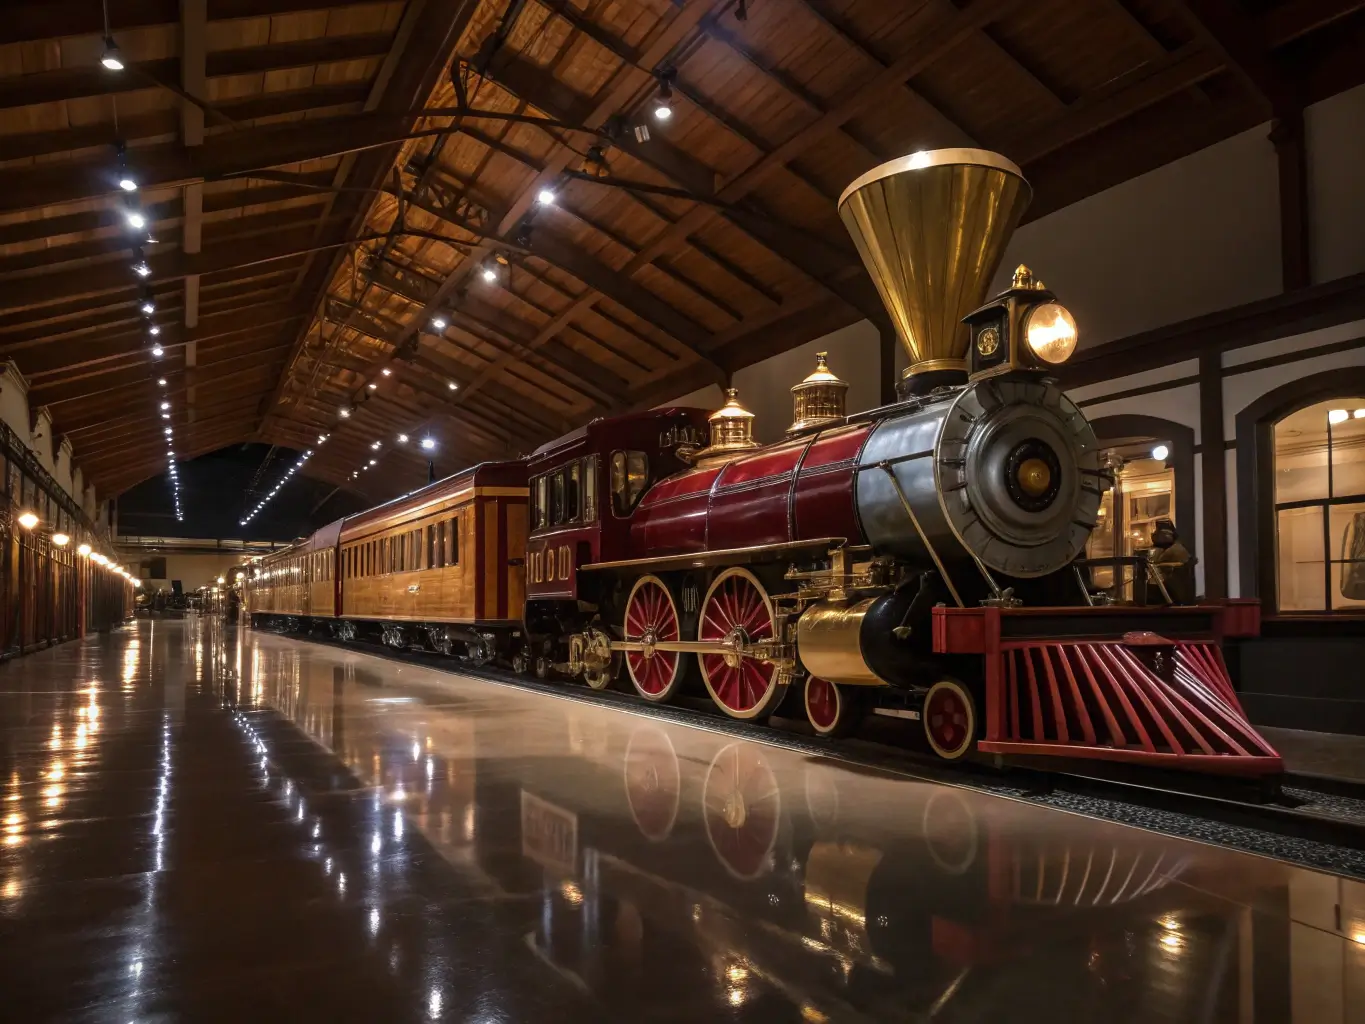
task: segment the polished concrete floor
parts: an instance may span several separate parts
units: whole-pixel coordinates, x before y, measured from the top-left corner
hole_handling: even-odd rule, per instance
[[[1348,1022],[1365,1020],[1365,886],[1315,872],[957,789],[880,775],[716,733],[196,619],[149,623],[0,666],[0,1019],[22,1021],[826,1021]]]

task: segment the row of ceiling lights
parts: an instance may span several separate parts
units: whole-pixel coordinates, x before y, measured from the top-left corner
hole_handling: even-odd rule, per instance
[[[307,450],[277,483],[273,489],[254,507],[252,511],[239,521],[239,526],[245,526],[261,512],[291,477],[302,468],[305,463],[313,456],[313,450]],[[319,435],[319,444],[324,443],[328,435]],[[219,583],[223,582],[221,577]]]
[[[429,435],[420,439],[419,446],[424,452],[433,453],[437,447],[437,442]],[[359,473],[377,465],[378,457],[374,456],[369,458],[358,470],[353,470],[351,478],[358,478]],[[407,433],[399,433],[396,437],[396,444],[405,445],[411,440]],[[382,449],[383,445],[382,441],[376,440],[370,444],[371,450],[377,453]]]
[[[77,548],[77,554],[94,562],[125,578],[135,587],[141,586],[141,581],[130,574],[122,565],[115,563],[109,558],[101,553],[94,551],[89,543],[81,543]],[[30,510],[24,510],[16,518],[19,525],[25,530],[31,532],[41,524],[40,518]],[[55,546],[65,548],[71,541],[70,535],[60,531],[56,531],[51,534],[51,541]]]
[[[173,440],[173,428],[169,423],[163,428],[167,446],[168,474],[172,489],[176,520],[183,522],[183,512],[181,504],[180,487]],[[167,400],[162,400],[159,406],[161,419],[165,421],[171,421],[171,403]],[[165,378],[158,378],[158,385],[164,387],[167,383]]]

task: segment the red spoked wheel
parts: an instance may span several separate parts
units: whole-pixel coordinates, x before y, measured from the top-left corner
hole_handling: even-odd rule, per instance
[[[672,594],[657,576],[647,575],[637,580],[627,600],[624,622],[625,640],[646,642],[673,641],[681,640],[680,621]],[[681,653],[648,649],[644,651],[626,651],[626,663],[629,676],[638,693],[649,701],[666,702],[673,696],[683,676],[683,657]]]
[[[698,640],[728,642],[738,646],[773,637],[774,614],[771,602],[763,586],[749,570],[735,566],[724,571],[713,581],[702,604],[698,633]],[[740,719],[753,719],[765,716],[775,709],[785,691],[786,683],[778,683],[777,665],[740,654],[720,654],[704,653],[698,655],[704,682],[715,703],[729,716]]]
[[[820,736],[841,736],[847,734],[857,722],[859,715],[858,710],[861,703],[853,688],[838,685],[816,676],[808,675],[804,686],[804,701],[806,713],[813,729]]]
[[[703,814],[708,842],[727,871],[737,879],[752,880],[770,871],[773,865],[773,853],[781,821],[781,793],[775,776],[758,745],[735,743],[726,746],[715,755],[708,770],[703,787]]]
[[[966,755],[974,747],[977,719],[974,699],[964,685],[955,680],[943,679],[933,684],[925,697],[922,714],[926,738],[933,751],[945,760],[956,760]]]

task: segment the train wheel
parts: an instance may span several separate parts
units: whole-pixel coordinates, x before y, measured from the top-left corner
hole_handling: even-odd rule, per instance
[[[975,702],[967,688],[955,680],[942,679],[931,686],[924,700],[922,716],[927,741],[936,754],[946,760],[956,760],[966,755],[974,747],[977,719]]]
[[[804,704],[808,719],[817,735],[829,737],[846,735],[857,723],[860,717],[858,710],[861,704],[860,695],[848,687],[839,686],[817,676],[808,675],[804,686]]]
[[[647,575],[636,581],[627,600],[623,631],[627,640],[676,641],[681,639],[680,621],[673,596],[665,584],[656,576]],[[648,700],[662,703],[671,699],[683,677],[683,656],[678,652],[651,650],[624,652],[629,676],[638,693]]]
[[[764,587],[749,570],[735,566],[724,571],[713,581],[702,604],[697,639],[704,641],[728,641],[741,644],[773,637],[774,609]],[[762,718],[774,711],[785,692],[786,684],[779,684],[777,670],[774,664],[738,654],[704,654],[698,655],[704,682],[715,703],[727,714],[738,719]]]

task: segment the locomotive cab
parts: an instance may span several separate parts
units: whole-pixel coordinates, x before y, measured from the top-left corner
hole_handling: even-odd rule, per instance
[[[601,578],[586,579],[578,572],[581,566],[630,557],[630,521],[641,499],[652,484],[687,468],[683,456],[699,447],[708,413],[701,409],[665,408],[608,419],[599,419],[539,448],[528,460],[531,517],[526,556],[526,625],[531,663],[542,677],[565,656],[559,639],[589,626],[597,619],[602,599]]]

